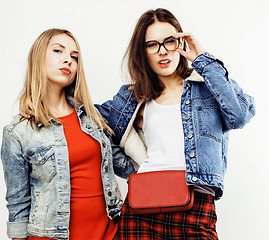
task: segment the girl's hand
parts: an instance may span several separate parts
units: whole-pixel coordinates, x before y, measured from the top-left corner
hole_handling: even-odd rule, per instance
[[[190,33],[177,33],[173,36],[176,38],[180,38],[180,45],[176,51],[178,52],[190,61],[192,62],[194,61],[196,57],[205,52],[203,48],[196,38]],[[184,39],[186,41],[189,48],[189,50],[187,51],[185,51],[181,48],[183,48]]]

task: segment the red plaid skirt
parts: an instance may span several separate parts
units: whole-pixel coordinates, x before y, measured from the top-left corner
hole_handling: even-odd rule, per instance
[[[122,209],[122,213],[119,222],[117,235],[114,239],[123,240],[121,239],[128,240],[149,239],[172,240],[176,239],[185,240],[212,240],[219,239],[216,230],[216,223],[217,219],[215,206],[213,196],[195,192],[195,200],[192,209],[186,211],[155,214],[134,214],[129,205],[128,199],[127,197]]]

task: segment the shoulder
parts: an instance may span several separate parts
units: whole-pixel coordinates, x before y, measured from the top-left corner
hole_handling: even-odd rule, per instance
[[[31,126],[31,125],[27,119],[22,119],[22,117],[18,114],[14,116],[12,120],[8,125],[4,126],[3,130],[3,134],[4,136],[7,135],[7,134],[16,138],[18,138],[18,136],[24,136],[27,130],[29,133],[29,129],[30,131],[34,131],[34,130]],[[34,127],[35,129],[35,126]]]
[[[137,104],[137,102],[134,93],[133,85],[122,85],[117,94],[115,96],[114,94],[113,100],[111,103],[113,108],[118,109],[116,110],[121,110],[122,107],[128,105],[132,105],[136,106]]]
[[[121,86],[118,92],[118,94],[132,94],[134,90],[134,85],[132,84],[125,84]]]
[[[21,121],[21,116],[18,114],[14,116],[13,117],[12,121],[8,124],[9,125],[4,126],[4,131],[7,131],[11,132],[18,127],[25,124],[23,123],[27,121]]]
[[[116,103],[119,101],[120,102],[125,104],[128,103],[133,103],[137,104],[137,103],[134,92],[134,86],[130,84],[128,85],[122,85],[118,92],[113,98],[113,102]]]

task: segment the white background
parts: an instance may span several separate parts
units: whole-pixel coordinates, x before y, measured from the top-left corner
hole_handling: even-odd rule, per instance
[[[0,123],[0,133],[2,137],[2,129],[18,111],[18,105],[14,103],[22,87],[25,74],[27,54],[33,42],[44,30],[54,27],[68,29],[76,36],[81,46],[88,85],[94,102],[99,103],[111,98],[117,91],[123,82],[120,70],[121,60],[137,20],[144,11],[161,7],[167,8],[177,17],[185,32],[192,32],[199,40],[207,51],[221,59],[229,71],[230,77],[236,80],[245,92],[255,97],[257,114],[244,129],[231,132],[230,138],[228,166],[225,182],[225,190],[223,198],[216,202],[218,217],[217,229],[220,239],[229,240],[259,240],[268,239],[269,196],[268,191],[269,166],[268,147],[268,119],[269,115],[268,100],[269,91],[268,86],[268,59],[269,21],[267,0],[228,0],[224,1],[210,0],[197,1],[193,0],[184,1],[178,0],[137,0],[133,1],[123,0],[101,0],[97,1],[85,0],[46,1],[30,0],[0,0],[0,50],[1,54],[0,63],[1,76],[0,101],[1,118]],[[0,165],[0,240],[6,240],[6,228],[7,214],[5,197],[5,188],[1,163]],[[124,195],[126,191],[125,181],[120,181]]]

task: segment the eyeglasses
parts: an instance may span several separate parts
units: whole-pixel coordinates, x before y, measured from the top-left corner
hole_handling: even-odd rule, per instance
[[[179,45],[180,39],[181,38],[177,38],[170,36],[163,41],[165,42],[160,43],[157,41],[149,41],[145,43],[145,48],[147,53],[149,54],[153,54],[159,52],[159,51],[162,45],[167,51],[172,51],[177,49]]]

